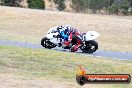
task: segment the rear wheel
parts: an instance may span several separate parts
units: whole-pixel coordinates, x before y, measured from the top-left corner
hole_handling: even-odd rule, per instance
[[[93,40],[87,41],[84,43],[86,44],[81,46],[81,50],[86,53],[91,53],[95,52],[98,48],[98,43],[96,41]]]
[[[49,49],[54,48],[57,46],[51,42],[50,41],[48,38],[44,37],[43,39],[42,37],[41,44],[42,46]]]

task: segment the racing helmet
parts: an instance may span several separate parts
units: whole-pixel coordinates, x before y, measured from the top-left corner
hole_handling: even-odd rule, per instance
[[[70,33],[71,26],[69,25],[64,25],[63,30],[64,28],[64,33],[68,35],[69,31]]]

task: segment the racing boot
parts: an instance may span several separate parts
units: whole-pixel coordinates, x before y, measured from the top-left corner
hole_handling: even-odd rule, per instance
[[[80,46],[79,44],[75,44],[77,45],[73,45],[71,49],[71,52],[75,52],[78,51],[78,50]]]
[[[78,43],[72,46],[71,51],[71,52],[75,52],[78,51],[78,50],[81,45],[81,41],[79,40],[77,40]]]

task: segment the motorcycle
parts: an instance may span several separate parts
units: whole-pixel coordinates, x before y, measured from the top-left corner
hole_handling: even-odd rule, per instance
[[[70,49],[72,53],[73,51],[74,50],[70,47],[72,46],[76,44],[78,42],[74,42],[77,40],[76,39],[72,39],[71,44],[70,42],[70,46],[67,47],[69,48],[65,48],[68,46],[64,46],[66,45],[59,40],[61,40],[61,36],[60,38],[59,35],[58,31],[54,31],[53,29],[50,29],[47,33],[45,37],[43,37],[41,41],[41,45],[46,48],[50,49],[54,48],[58,46],[59,47],[62,47],[63,49]],[[87,53],[91,53],[95,52],[98,48],[98,44],[95,40],[100,34],[94,31],[89,31],[86,33],[81,34],[81,40],[82,42],[80,47],[79,48],[82,52]],[[61,43],[61,46],[60,45]]]

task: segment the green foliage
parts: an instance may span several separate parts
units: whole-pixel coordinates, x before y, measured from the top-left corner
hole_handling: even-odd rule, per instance
[[[92,10],[93,13],[97,13],[95,12],[102,9],[107,9],[109,12],[109,14],[117,14],[118,16],[119,12],[119,11],[123,11],[121,12],[125,15],[127,15],[129,7],[130,8],[131,7],[132,8],[132,0],[72,0],[72,6],[71,6],[75,11],[80,12],[84,11],[85,10]],[[130,10],[132,11],[132,9]]]
[[[96,11],[101,9],[105,7],[108,7],[109,1],[107,0],[72,0],[72,8],[78,12],[81,12],[79,11],[84,10],[91,9],[93,13],[96,13]]]
[[[11,6],[12,2],[9,0],[3,0],[2,3],[3,1],[3,5],[7,6]]]
[[[96,13],[97,8],[98,10],[99,4],[98,5],[99,1],[97,0],[89,0],[88,6],[90,6],[87,8],[92,9],[93,13]]]
[[[66,6],[65,4],[65,0],[53,0],[56,5],[57,3],[57,9],[60,11],[64,10]],[[48,0],[50,1],[52,0]]]
[[[117,16],[119,12],[121,12],[125,15],[129,14],[128,13],[128,9],[131,8],[131,15],[132,13],[132,0],[71,0],[71,8],[75,10],[77,12],[88,12],[90,10],[94,13],[96,13],[98,11],[102,10],[102,9],[106,11],[109,11],[109,14],[117,14]],[[29,8],[36,9],[45,9],[45,1],[43,0],[27,0],[28,6]],[[21,1],[24,1],[22,0],[0,0],[0,4],[2,5],[9,6],[14,6],[21,7],[20,4]],[[65,0],[48,0],[50,3],[51,1],[54,2],[56,5],[58,10],[61,11],[65,10],[66,6],[65,4]]]
[[[132,13],[132,0],[128,0],[129,6],[131,9],[131,15]]]
[[[118,4],[112,4],[112,5],[108,7],[109,13],[112,14],[118,14],[119,6]]]
[[[27,0],[28,6],[29,8],[36,9],[45,9],[45,2],[42,0]]]
[[[110,7],[114,2],[114,0],[107,0]]]
[[[20,4],[19,3],[23,0],[1,0],[2,4],[2,5],[7,6],[21,7],[20,6]]]
[[[72,6],[71,7],[77,12],[82,12],[80,11],[85,10],[87,2],[86,4],[85,1],[86,0],[72,0]]]
[[[89,0],[88,4],[88,8],[91,9],[92,9],[93,13],[96,13],[96,9],[97,10],[103,9],[102,8],[107,6],[107,2],[106,4],[107,0]]]
[[[128,14],[129,5],[128,2],[125,2],[120,5],[120,9],[121,9],[123,14],[126,15]]]

